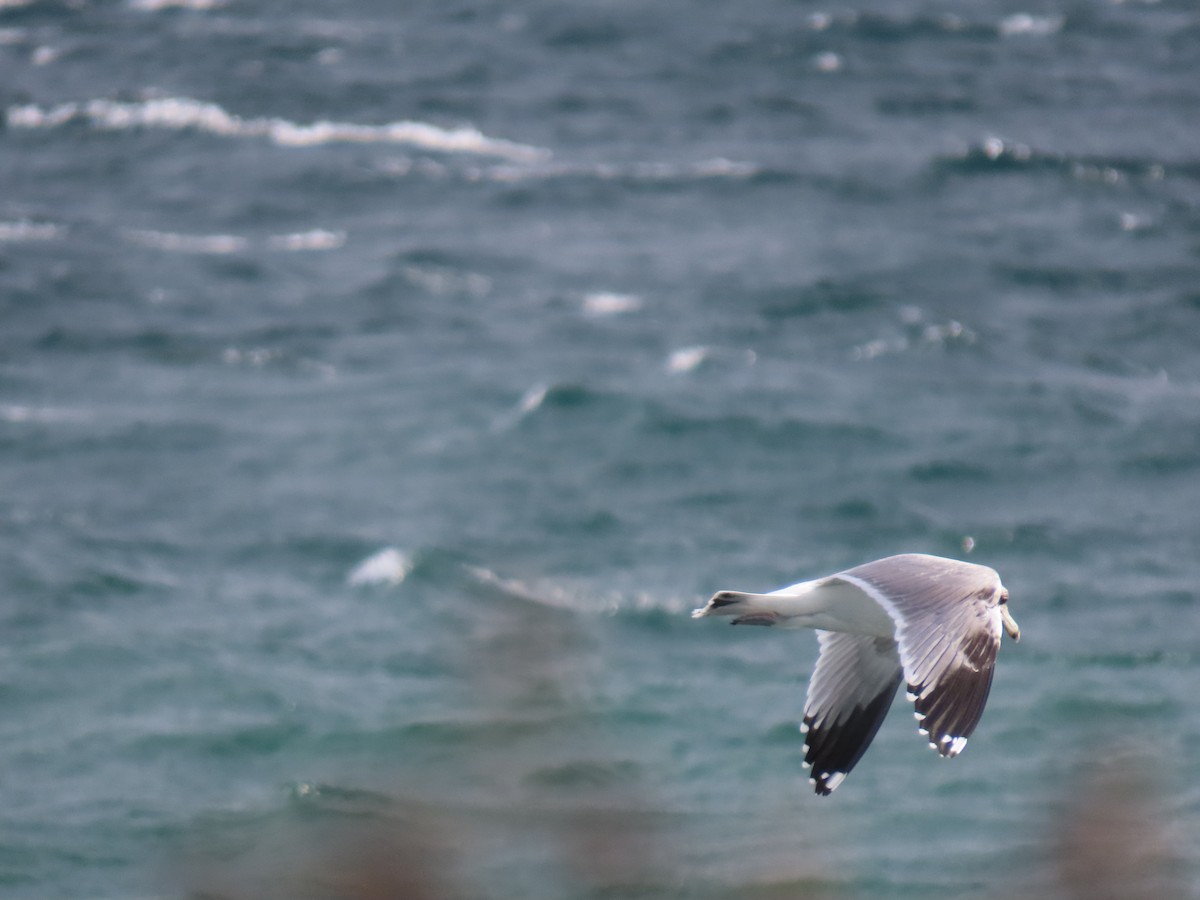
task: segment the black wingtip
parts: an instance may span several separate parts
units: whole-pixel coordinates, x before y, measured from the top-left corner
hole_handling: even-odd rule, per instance
[[[739,602],[739,597],[732,592],[724,591],[715,594],[710,600],[708,606],[713,609],[717,609],[736,604]]]

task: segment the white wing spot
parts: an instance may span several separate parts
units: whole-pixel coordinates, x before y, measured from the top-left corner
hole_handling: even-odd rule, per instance
[[[836,772],[831,774],[826,773],[825,780],[827,789],[831,791],[841,784],[847,774],[843,772]]]
[[[962,736],[954,737],[946,735],[942,737],[942,742],[947,745],[945,751],[946,755],[951,756],[958,755],[965,747],[967,742],[967,738]]]

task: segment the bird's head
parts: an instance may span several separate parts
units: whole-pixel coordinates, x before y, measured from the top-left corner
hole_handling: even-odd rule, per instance
[[[1015,642],[1020,640],[1020,628],[1009,610],[1008,604],[1009,596],[1007,589],[1002,588],[999,595],[998,604],[1004,629]]]

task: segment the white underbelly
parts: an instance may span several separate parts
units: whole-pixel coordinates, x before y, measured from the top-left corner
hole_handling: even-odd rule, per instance
[[[777,610],[784,619],[778,624],[782,627],[801,627],[881,637],[894,637],[896,629],[894,621],[878,603],[856,586],[840,581],[815,581],[796,584],[773,592],[770,596],[777,597]]]

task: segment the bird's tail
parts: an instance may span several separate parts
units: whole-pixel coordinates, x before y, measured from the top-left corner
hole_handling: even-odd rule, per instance
[[[740,624],[766,626],[778,625],[784,618],[778,610],[779,598],[775,596],[734,591],[722,591],[715,594],[703,608],[693,610],[692,618],[715,616],[733,617],[732,625]]]

